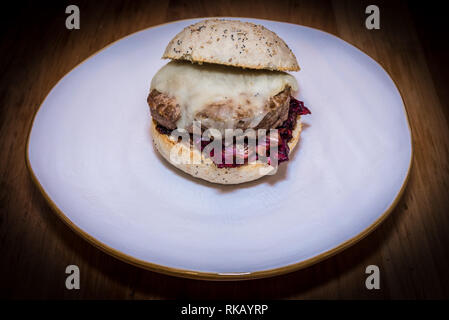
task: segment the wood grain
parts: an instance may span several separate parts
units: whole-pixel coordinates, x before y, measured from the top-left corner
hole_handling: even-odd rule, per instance
[[[449,209],[449,185],[448,68],[443,66],[448,56],[447,25],[429,17],[443,11],[437,7],[425,9],[402,2],[380,1],[376,3],[381,8],[381,30],[367,30],[364,25],[366,1],[207,1],[77,1],[81,14],[81,30],[71,31],[64,28],[66,3],[22,3],[7,11],[3,10],[0,49],[0,268],[0,298],[135,299],[198,298],[266,298],[299,299],[322,298],[326,299],[351,298],[386,299],[449,298]],[[274,278],[240,282],[207,282],[170,277],[139,269],[110,257],[81,239],[57,218],[31,181],[25,166],[25,143],[34,112],[57,81],[79,63],[108,44],[138,30],[173,20],[206,16],[235,16],[261,18],[290,22],[317,28],[338,36],[361,49],[375,59],[389,72],[402,94],[409,115],[414,141],[414,162],[408,186],[398,206],[387,220],[374,232],[356,245],[337,255],[309,268]],[[81,289],[76,291],[65,290],[65,267],[70,264],[79,265],[81,272]],[[370,264],[379,265],[381,272],[381,289],[376,291],[365,290],[365,267]]]

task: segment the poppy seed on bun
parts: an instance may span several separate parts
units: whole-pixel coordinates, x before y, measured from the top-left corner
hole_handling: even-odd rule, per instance
[[[205,62],[254,69],[262,69],[282,71],[297,71],[300,69],[296,57],[284,41],[277,35],[263,26],[251,23],[234,20],[211,19],[201,21],[185,28],[170,41],[162,57],[177,60],[187,60],[193,62],[201,63]]]

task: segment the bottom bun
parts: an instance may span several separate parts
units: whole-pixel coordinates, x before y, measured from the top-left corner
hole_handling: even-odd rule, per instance
[[[190,146],[190,143],[186,143],[174,141],[169,135],[160,133],[156,128],[156,123],[152,120],[151,130],[153,142],[158,151],[169,163],[188,174],[194,177],[202,179],[213,183],[222,184],[238,184],[258,179],[266,175],[271,175],[276,173],[277,167],[273,167],[266,163],[258,162],[254,164],[248,164],[236,167],[228,168],[218,168],[210,158],[206,157],[197,149]],[[298,143],[301,131],[301,117],[298,116],[296,125],[292,134],[292,138],[288,144],[291,153],[294,148]],[[172,152],[172,147],[176,147],[177,152]],[[197,163],[193,163],[193,159],[198,159]]]

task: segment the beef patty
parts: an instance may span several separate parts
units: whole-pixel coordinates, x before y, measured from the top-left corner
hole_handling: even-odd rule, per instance
[[[231,102],[218,105],[212,105],[203,109],[196,115],[197,120],[211,119],[216,121],[220,121],[221,115],[224,111],[233,113],[234,128],[245,130],[249,128],[258,129],[266,129],[275,128],[279,126],[287,119],[290,101],[291,87],[286,87],[283,91],[272,97],[267,102],[264,109],[266,113],[262,119],[256,126],[252,126],[252,119],[254,115],[249,114],[241,107],[234,107]],[[147,99],[153,119],[162,126],[172,130],[177,128],[176,122],[181,118],[181,108],[174,97],[171,97],[154,89],[150,93]],[[207,120],[201,123],[207,128]]]

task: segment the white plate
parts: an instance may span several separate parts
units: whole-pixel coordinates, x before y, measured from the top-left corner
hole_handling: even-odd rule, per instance
[[[28,143],[28,164],[33,177],[51,205],[68,224],[97,246],[118,258],[149,269],[182,276],[213,279],[239,279],[261,277],[287,272],[312,264],[352,244],[368,233],[384,219],[397,201],[404,187],[411,163],[412,149],[411,136],[403,101],[393,81],[378,63],[353,46],[334,36],[308,27],[264,20],[241,19],[261,24],[275,32],[286,41],[298,58],[302,71],[294,73],[300,85],[299,98],[312,110],[312,115],[303,117],[304,127],[300,143],[288,163],[281,164],[278,174],[258,181],[237,186],[219,186],[193,179],[167,164],[153,149],[150,133],[150,117],[146,100],[151,78],[166,61],[160,59],[167,42],[184,27],[198,21],[194,19],[175,22],[148,29],[126,37],[96,54],[67,74],[51,91],[35,116]]]

